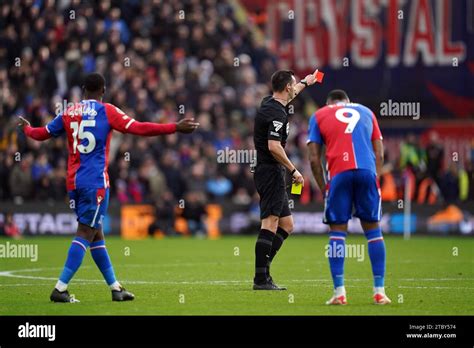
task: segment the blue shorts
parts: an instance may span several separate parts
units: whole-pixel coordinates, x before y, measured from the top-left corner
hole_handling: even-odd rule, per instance
[[[70,203],[74,209],[78,218],[77,221],[90,227],[98,229],[102,226],[102,221],[107,211],[109,198],[109,189],[101,188],[83,188],[69,191]]]
[[[342,172],[338,174],[328,182],[326,195],[324,217],[323,222],[326,224],[345,224],[351,219],[353,208],[356,210],[353,216],[357,217],[366,222],[378,222],[381,218],[381,197],[379,185],[376,175],[372,171],[364,169],[355,169]]]

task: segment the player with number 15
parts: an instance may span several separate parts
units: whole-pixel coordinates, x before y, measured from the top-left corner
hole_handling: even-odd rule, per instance
[[[101,102],[105,92],[105,78],[96,72],[87,75],[83,86],[84,100],[75,104],[57,116],[45,126],[33,128],[27,120],[21,117],[19,125],[28,137],[41,141],[66,133],[68,146],[67,189],[78,219],[78,230],[69,250],[64,268],[50,297],[52,302],[78,302],[67,290],[68,284],[82,263],[86,251],[90,247],[91,255],[104,277],[112,292],[112,301],[125,301],[134,299],[134,295],[124,289],[115,277],[114,270],[106,248],[102,226],[102,221],[107,210],[109,195],[108,161],[109,145],[113,130],[126,133],[144,136],[154,136],[178,132],[191,133],[200,125],[192,119],[184,119],[176,123],[158,124],[147,122],[138,122],[113,105]]]

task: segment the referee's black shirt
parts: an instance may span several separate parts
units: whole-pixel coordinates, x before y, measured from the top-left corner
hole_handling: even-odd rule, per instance
[[[254,142],[257,155],[257,164],[277,164],[279,163],[272,155],[268,148],[268,140],[279,140],[284,148],[285,146],[289,131],[288,115],[285,107],[271,96],[268,96],[263,99],[255,119],[254,128]]]

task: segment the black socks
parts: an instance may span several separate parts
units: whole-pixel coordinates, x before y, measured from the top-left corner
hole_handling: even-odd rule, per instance
[[[255,246],[255,275],[254,282],[259,284],[263,283],[267,280],[268,274],[267,275],[268,270],[267,266],[268,266],[274,238],[275,234],[270,231],[265,229],[261,229]]]
[[[272,248],[269,261],[271,263],[276,254],[281,247],[285,239],[288,238],[289,234],[285,230],[280,227],[278,227],[277,231],[273,240]]]
[[[255,255],[256,259],[255,266],[255,277],[254,281],[259,284],[265,282],[270,275],[270,265],[273,259],[282,245],[284,241],[289,235],[284,229],[278,227],[276,234],[270,231],[265,229],[261,229],[256,243],[255,250]]]

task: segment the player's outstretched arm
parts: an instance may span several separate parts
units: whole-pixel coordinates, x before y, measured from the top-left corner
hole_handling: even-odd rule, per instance
[[[160,124],[149,122],[139,122],[124,113],[123,111],[111,104],[105,102],[106,113],[110,126],[114,129],[120,132],[142,136],[155,136],[176,133],[174,132],[191,133],[199,127],[199,123],[195,122],[193,118],[185,118],[176,123]]]
[[[311,168],[312,172],[321,191],[325,196],[326,184],[322,165],[321,156],[322,146],[319,144],[311,141],[308,145],[308,151]]]
[[[143,136],[154,136],[167,134],[171,134],[177,132],[183,133],[187,134],[192,132],[198,128],[199,123],[194,122],[194,119],[188,118],[175,123],[163,124],[159,124],[148,122],[139,122],[134,120],[126,129],[126,133]]]
[[[18,126],[23,130],[26,136],[31,138],[35,140],[42,141],[51,138],[51,134],[48,131],[46,127],[31,127],[30,122],[21,116],[19,116],[19,122]]]
[[[181,120],[176,123],[176,131],[179,132],[184,133],[186,134],[191,133],[196,130],[199,126],[199,123],[195,122],[194,123],[194,118],[186,118],[182,120]]]

